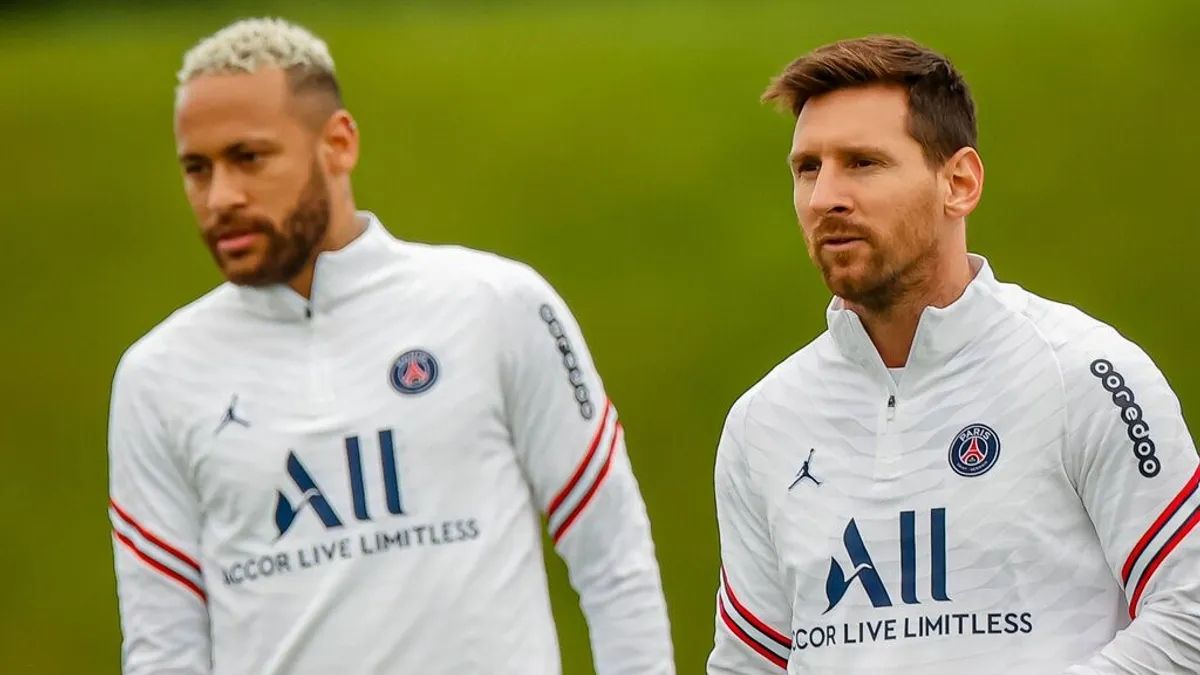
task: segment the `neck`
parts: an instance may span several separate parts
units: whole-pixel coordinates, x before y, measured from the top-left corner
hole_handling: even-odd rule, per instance
[[[294,291],[306,299],[311,298],[317,256],[322,252],[338,250],[344,247],[361,235],[365,228],[364,224],[357,219],[355,206],[353,200],[345,200],[331,208],[330,221],[324,237],[314,249],[312,255],[301,272],[291,279],[288,284]]]
[[[970,261],[964,250],[959,255],[939,256],[933,260],[931,269],[914,271],[919,277],[885,308],[870,308],[846,300],[845,306],[857,314],[885,365],[890,368],[902,367],[906,365],[921,315],[926,307],[946,307],[961,297],[973,277]]]

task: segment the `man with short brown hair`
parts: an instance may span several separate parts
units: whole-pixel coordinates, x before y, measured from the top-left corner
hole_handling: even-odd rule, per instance
[[[977,146],[974,104],[963,78],[945,57],[903,37],[869,37],[824,46],[790,64],[763,94],[797,116],[789,159],[795,207],[808,250],[833,295],[826,332],[778,366],[732,406],[718,449],[715,475],[722,562],[710,675],[789,672],[831,674],[1150,674],[1200,672],[1200,538],[1191,535],[1200,517],[1200,463],[1174,394],[1149,357],[1112,328],[1075,310],[997,280],[985,258],[967,252],[966,220],[980,201],[985,174]]]

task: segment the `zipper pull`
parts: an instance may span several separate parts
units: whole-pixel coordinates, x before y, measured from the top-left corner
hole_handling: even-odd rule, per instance
[[[888,421],[894,420],[896,407],[896,399],[894,394],[890,394],[887,403],[887,414],[886,416]]]

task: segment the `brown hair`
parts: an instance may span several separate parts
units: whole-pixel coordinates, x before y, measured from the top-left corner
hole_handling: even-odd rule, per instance
[[[922,147],[926,160],[933,164],[941,164],[961,148],[978,146],[975,107],[965,80],[946,57],[907,38],[894,36],[871,36],[837,42],[820,47],[792,62],[779,76],[775,77],[762,96],[763,101],[780,103],[797,116],[810,98],[842,89],[875,84],[890,84],[902,87],[908,92],[908,132]]]

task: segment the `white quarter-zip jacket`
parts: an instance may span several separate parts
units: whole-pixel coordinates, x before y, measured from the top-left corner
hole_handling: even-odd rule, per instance
[[[596,671],[601,675],[672,674],[668,622],[646,514],[627,456],[622,428],[573,317],[552,288],[527,266],[459,247],[429,246],[396,241],[370,213],[361,212],[366,231],[344,249],[319,254],[310,301],[281,286],[250,288],[225,284],[171,316],[126,352],[115,376],[110,425],[111,507],[126,675],[208,675],[425,674],[553,675],[561,669],[542,556],[542,515],[557,552],[564,558],[589,626]]]
[[[1146,353],[1112,329],[1072,307],[1047,301],[1013,285],[997,282],[985,259],[972,255],[976,277],[950,307],[924,309],[905,369],[895,374],[885,367],[856,314],[835,298],[828,311],[828,331],[778,366],[732,406],[718,448],[715,479],[722,562],[709,675],[768,673],[970,675],[1200,674],[1200,539],[1192,532],[1200,518],[1198,458],[1175,395]]]

